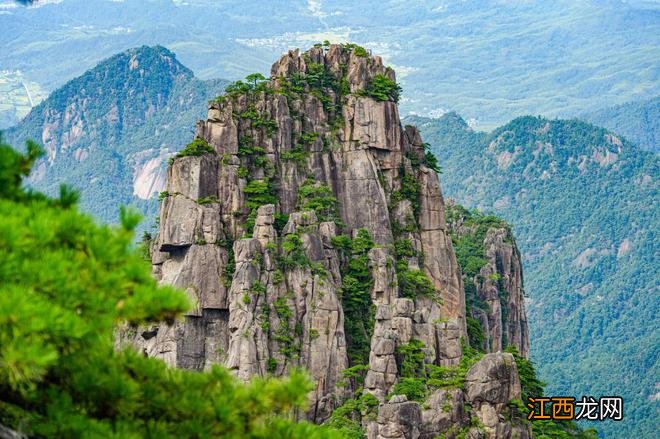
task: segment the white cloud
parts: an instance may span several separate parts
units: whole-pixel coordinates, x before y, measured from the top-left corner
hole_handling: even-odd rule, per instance
[[[27,7],[30,8],[39,8],[45,6],[49,4],[58,4],[63,2],[63,0],[37,0]]]
[[[333,43],[350,42],[350,37],[355,31],[347,27],[339,27],[337,28],[332,28],[322,31],[309,33],[293,32],[288,32],[283,34],[265,38],[236,38],[235,41],[249,47],[257,47],[268,48],[276,50],[286,50],[293,47],[299,47],[305,49],[312,44],[328,40]]]
[[[437,108],[432,110],[428,112],[428,117],[435,118],[439,118],[448,112],[448,110],[444,108],[440,107]]]

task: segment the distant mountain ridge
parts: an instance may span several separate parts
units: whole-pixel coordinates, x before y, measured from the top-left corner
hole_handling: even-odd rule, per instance
[[[548,394],[581,396],[622,395],[626,402],[626,417],[622,423],[599,423],[596,427],[608,437],[654,437],[656,424],[652,415],[658,409],[656,381],[660,371],[660,329],[657,314],[660,304],[658,292],[657,256],[660,250],[657,238],[660,222],[657,204],[660,169],[657,155],[643,150],[605,129],[577,120],[552,120],[536,117],[520,117],[490,133],[475,132],[454,112],[437,119],[409,118],[405,121],[415,124],[432,147],[443,169],[442,182],[444,193],[464,205],[494,212],[512,224],[523,258],[531,339],[531,356],[539,366],[541,378],[549,383]]]
[[[247,9],[243,3],[204,0],[164,1],[155,3],[134,0],[90,2],[86,0],[68,0],[59,2],[42,2],[42,8],[5,8],[0,15],[0,69],[20,69],[27,79],[50,91],[96,64],[99,60],[131,46],[162,44],[174,50],[181,61],[200,77],[237,79],[255,71],[266,72],[272,59],[291,47],[303,47],[327,39],[333,42],[353,42],[376,48],[397,70],[405,93],[401,103],[402,113],[437,114],[444,109],[455,109],[467,118],[476,119],[482,129],[491,129],[521,114],[540,114],[572,118],[582,113],[660,94],[657,71],[657,48],[660,43],[660,6],[657,1],[621,0],[576,1],[572,0],[538,1],[469,0],[434,2],[384,2],[378,0],[318,2],[294,2],[278,0],[255,2]],[[378,11],[377,19],[364,11]]]
[[[654,98],[644,101],[636,101],[584,114],[579,116],[587,121],[614,131],[624,136],[629,140],[636,144],[641,148],[658,153],[660,150],[660,95]]]
[[[219,80],[202,81],[194,77],[193,72],[177,61],[174,54],[162,46],[149,47],[145,46],[120,53],[105,60],[89,71],[65,84],[32,110],[24,120],[4,133],[10,144],[19,145],[32,138],[45,146],[47,157],[37,165],[31,182],[37,189],[50,193],[55,192],[61,183],[67,183],[81,190],[83,208],[106,222],[115,222],[120,204],[134,204],[148,214],[155,213],[157,207],[156,196],[164,184],[166,159],[186,144],[190,136],[189,127],[204,114],[207,100],[221,93],[226,81]]]

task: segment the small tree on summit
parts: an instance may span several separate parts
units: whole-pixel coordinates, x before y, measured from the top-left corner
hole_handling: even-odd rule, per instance
[[[259,82],[260,82],[268,80],[262,74],[258,73],[253,73],[248,75],[245,79],[248,83],[252,83],[253,88],[257,88],[258,81]]]

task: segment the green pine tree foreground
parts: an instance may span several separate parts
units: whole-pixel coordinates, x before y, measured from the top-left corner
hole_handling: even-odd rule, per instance
[[[25,154],[16,151],[0,140],[0,424],[33,437],[91,438],[244,437],[335,437],[338,433],[306,422],[296,422],[293,415],[303,409],[311,384],[303,372],[295,372],[285,379],[254,379],[248,384],[238,383],[227,369],[216,366],[204,374],[169,368],[160,360],[146,358],[129,349],[118,351],[114,350],[114,330],[122,323],[138,324],[155,321],[171,322],[190,306],[184,293],[168,286],[158,286],[151,276],[149,266],[133,243],[133,231],[140,218],[135,212],[121,210],[121,226],[113,227],[98,224],[76,209],[77,193],[63,187],[57,200],[23,188],[23,180],[43,151],[38,145],[28,142]]]

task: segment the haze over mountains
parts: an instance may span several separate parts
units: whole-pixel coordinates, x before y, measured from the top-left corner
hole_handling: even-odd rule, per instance
[[[660,152],[660,96],[646,101],[632,102],[599,110],[594,112],[582,114],[580,118],[614,131],[624,136],[641,148],[656,152]]]
[[[68,0],[41,3],[40,7],[24,8],[9,0],[0,2],[0,43],[4,49],[0,55],[0,69],[21,70],[25,82],[50,92],[109,56],[131,47],[160,44],[176,52],[179,59],[202,79],[216,78],[237,79],[256,71],[267,71],[272,60],[289,47],[306,47],[325,39],[357,42],[385,56],[385,61],[396,69],[406,93],[401,103],[403,114],[438,115],[447,110],[455,110],[467,120],[475,120],[481,130],[488,130],[523,114],[569,117],[659,95],[657,58],[660,39],[660,4],[656,1],[528,1],[474,0],[433,2],[371,1],[270,1],[251,4],[194,0],[182,1],[102,1]]]

